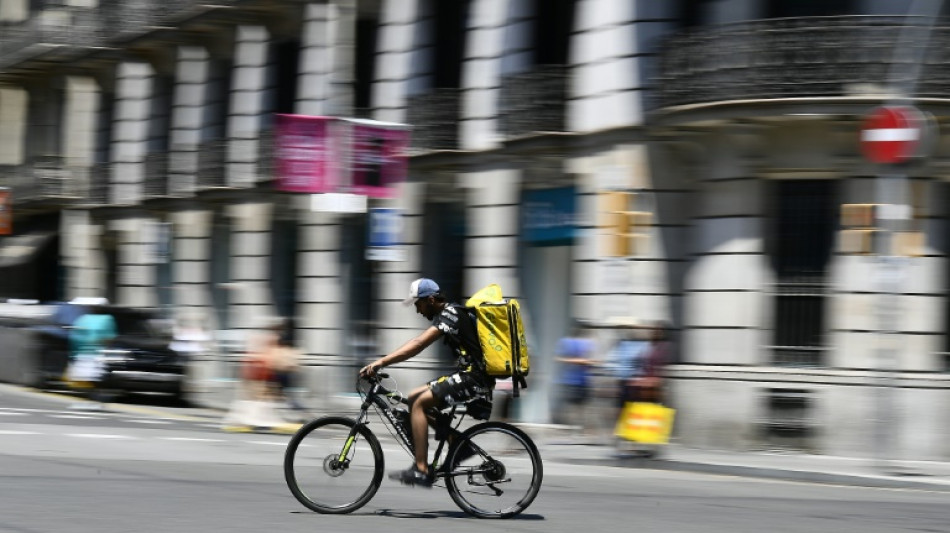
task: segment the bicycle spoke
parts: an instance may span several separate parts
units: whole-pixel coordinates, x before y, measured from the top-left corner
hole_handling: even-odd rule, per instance
[[[292,439],[285,462],[285,475],[294,495],[305,505],[317,511],[334,513],[349,512],[361,506],[372,497],[379,485],[382,473],[382,455],[375,437],[362,432],[350,437],[352,421],[348,424],[333,420],[313,422],[301,429],[299,434]]]
[[[540,487],[542,476],[542,465],[536,448],[527,436],[516,428],[502,424],[488,423],[481,427],[472,429],[469,437],[479,450],[476,454],[466,457],[460,461],[455,457],[455,463],[446,476],[446,483],[452,497],[462,509],[474,515],[484,517],[508,517],[520,513],[533,501]]]

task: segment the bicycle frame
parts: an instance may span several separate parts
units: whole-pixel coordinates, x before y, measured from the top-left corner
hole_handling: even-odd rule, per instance
[[[369,424],[369,408],[375,405],[382,414],[382,417],[395,432],[398,437],[406,447],[411,456],[415,453],[415,446],[411,438],[396,418],[391,401],[395,400],[398,403],[409,407],[409,400],[397,391],[390,391],[383,386],[381,380],[387,378],[389,374],[379,374],[379,379],[373,380],[362,404],[354,427],[346,441],[340,455],[340,461],[344,461],[347,454],[358,432],[358,427]],[[447,431],[452,426],[452,422],[456,417],[456,405],[447,413],[437,411],[429,414],[430,425],[438,426],[441,422]],[[444,437],[435,439],[437,444],[433,458],[432,467],[437,468],[445,445],[448,441],[448,434]],[[443,477],[445,473],[441,473],[436,477]],[[435,427],[436,431],[443,428]],[[462,417],[457,421],[461,423]]]

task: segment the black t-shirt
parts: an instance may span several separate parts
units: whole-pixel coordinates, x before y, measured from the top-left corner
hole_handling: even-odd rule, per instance
[[[463,306],[456,304],[447,304],[443,310],[433,319],[432,325],[440,330],[443,334],[446,342],[455,352],[458,358],[459,368],[466,371],[470,368],[472,372],[487,377],[485,370],[484,361],[476,330],[475,316]]]

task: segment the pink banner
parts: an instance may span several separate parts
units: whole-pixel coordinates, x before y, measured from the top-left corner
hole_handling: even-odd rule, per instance
[[[278,114],[276,118],[276,151],[277,188],[282,191],[312,193],[336,192],[340,185],[339,163],[341,159],[335,138],[333,123],[335,119],[331,117],[324,117]]]
[[[277,189],[288,192],[319,193],[337,192],[358,194],[376,198],[388,198],[395,195],[395,185],[406,180],[408,168],[407,152],[411,134],[405,125],[365,120],[349,120],[344,118],[278,114],[276,118],[276,151]]]
[[[388,198],[395,195],[395,185],[406,180],[408,165],[406,153],[409,144],[410,134],[409,130],[403,126],[354,122],[352,126],[351,143],[350,192],[376,198]]]

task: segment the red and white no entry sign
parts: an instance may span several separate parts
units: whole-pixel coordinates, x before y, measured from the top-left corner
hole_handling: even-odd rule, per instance
[[[903,163],[915,155],[924,134],[925,120],[921,112],[914,107],[906,106],[882,106],[875,109],[865,117],[861,132],[861,146],[866,157],[875,163],[888,164]]]

